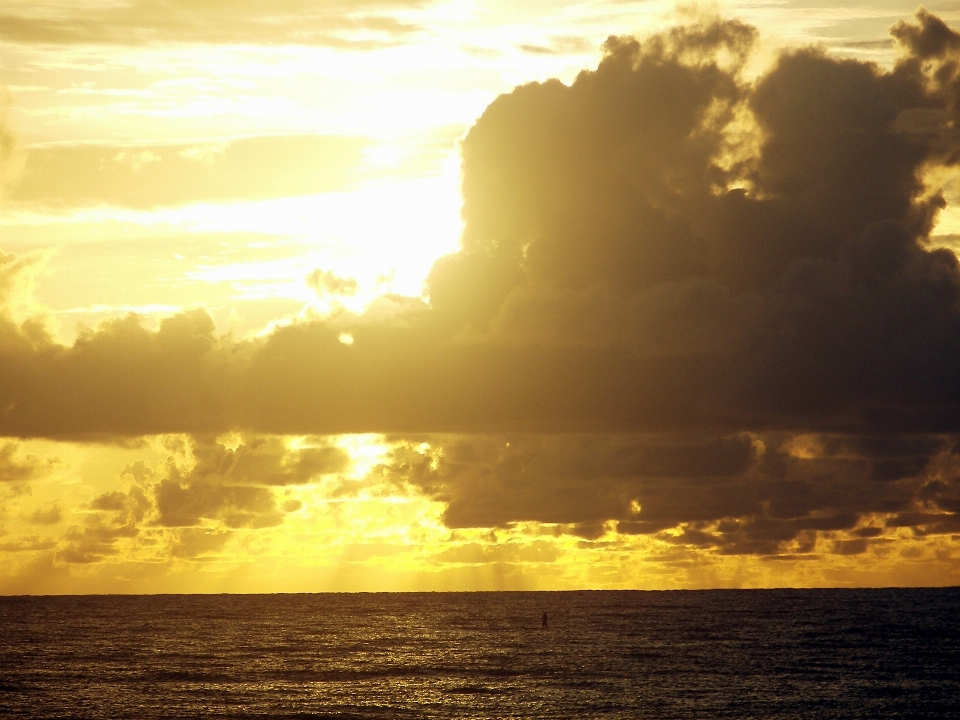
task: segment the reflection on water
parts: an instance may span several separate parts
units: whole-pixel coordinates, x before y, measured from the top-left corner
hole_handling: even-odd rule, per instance
[[[0,598],[0,717],[126,717],[521,718],[791,718],[960,717],[960,588],[912,590],[735,591],[165,596]],[[549,629],[542,629],[542,613],[549,613]]]

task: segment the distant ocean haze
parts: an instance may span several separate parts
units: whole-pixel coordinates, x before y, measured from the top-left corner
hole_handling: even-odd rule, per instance
[[[333,718],[960,718],[960,587],[939,589],[489,593],[12,597],[0,598],[0,716],[14,718],[308,717]]]

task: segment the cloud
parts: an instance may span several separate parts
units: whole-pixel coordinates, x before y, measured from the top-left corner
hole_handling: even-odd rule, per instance
[[[217,442],[194,441],[192,448],[194,463],[189,470],[183,470],[172,461],[168,462],[153,490],[160,526],[183,527],[200,525],[203,520],[221,521],[229,528],[258,528],[274,526],[282,523],[283,513],[299,510],[299,502],[289,502],[278,508],[272,486],[305,484],[325,475],[335,474],[348,468],[349,458],[342,449],[327,445],[290,450],[280,437],[250,439],[233,450]]]
[[[0,543],[0,552],[10,553],[21,552],[33,552],[53,549],[55,545],[55,541],[34,535],[20,537],[13,541],[9,541]]]
[[[630,519],[636,515],[635,504],[647,501],[641,490],[663,483],[683,497],[691,494],[686,482],[701,483],[744,477],[756,461],[757,448],[750,436],[705,438],[608,435],[552,435],[518,435],[508,438],[471,435],[432,439],[434,454],[422,454],[413,448],[401,448],[381,470],[385,478],[412,484],[448,503],[444,521],[451,527],[484,527],[502,525],[516,521],[533,521],[586,525],[613,519]],[[670,516],[664,528],[682,521]],[[711,512],[705,505],[700,512]]]
[[[373,473],[377,478],[401,485],[411,485],[447,504],[444,521],[450,527],[503,527],[529,521],[562,525],[562,532],[590,537],[600,537],[611,519],[621,534],[652,534],[673,543],[711,549],[727,554],[813,553],[819,532],[861,540],[856,547],[882,541],[899,527],[914,527],[917,534],[957,533],[960,507],[960,438],[928,435],[902,436],[797,435],[781,434],[691,437],[688,433],[648,435],[574,434],[570,435],[438,436],[429,438],[430,451],[424,451],[421,441],[399,446]]]
[[[285,514],[301,509],[301,502],[288,498],[279,505],[272,486],[310,483],[345,469],[350,459],[343,450],[314,437],[311,445],[290,450],[281,437],[247,438],[232,449],[219,442],[205,438],[174,436],[165,443],[170,455],[155,468],[140,460],[127,466],[120,474],[127,487],[98,494],[82,508],[83,522],[68,527],[56,545],[57,561],[74,564],[97,563],[117,556],[133,557],[140,553],[154,560],[161,557],[188,559],[203,558],[221,551],[237,529],[257,530],[281,525]],[[55,525],[62,520],[58,504],[36,511],[29,519],[34,524]]]
[[[570,36],[558,36],[550,38],[546,45],[524,44],[517,46],[521,51],[532,54],[541,55],[582,54],[594,52],[594,47],[582,37]]]
[[[26,518],[31,524],[40,525],[56,525],[62,520],[62,512],[60,507],[57,503],[53,503],[37,509]]]
[[[45,342],[49,337],[42,314],[45,309],[34,300],[34,290],[38,276],[42,273],[49,259],[57,252],[53,249],[35,250],[19,256],[0,250],[0,315],[7,319],[15,315],[26,319],[18,326],[21,339],[30,342]]]
[[[223,550],[232,533],[228,531],[223,532],[198,528],[183,528],[179,533],[176,544],[170,549],[173,558],[194,559],[217,553]]]
[[[51,468],[57,464],[57,459],[45,459],[32,455],[22,455],[18,442],[7,440],[0,443],[0,483],[10,483],[21,484],[48,474]]]
[[[64,540],[57,552],[57,558],[63,562],[75,564],[87,564],[99,562],[120,552],[118,541],[135,538],[139,530],[131,524],[115,525],[92,521],[83,527],[73,526],[65,533]]]
[[[44,424],[54,417],[48,414],[56,402],[71,408],[61,419],[67,421],[62,430],[84,433],[84,427],[95,433],[122,426],[146,428],[157,423],[175,422],[173,418],[193,416],[192,425],[209,427],[222,425],[222,415],[227,399],[222,355],[213,352],[219,347],[212,320],[202,310],[166,319],[156,333],[144,329],[139,318],[130,316],[105,323],[95,332],[84,333],[71,348],[60,347],[28,321],[19,325],[8,317],[0,316],[0,366],[6,377],[20,384],[20,390],[0,390],[3,408],[0,414],[30,416]],[[104,425],[82,421],[82,405],[91,400],[101,413],[112,418]],[[3,432],[12,435],[35,434],[6,427]]]
[[[437,261],[427,282],[428,302],[390,303],[394,312],[301,321],[249,341],[220,336],[202,309],[170,318],[150,332],[135,315],[105,323],[68,346],[57,345],[36,326],[0,317],[0,432],[13,436],[94,437],[166,432],[319,434],[374,432],[426,438],[444,449],[435,467],[419,452],[393,458],[380,472],[446,501],[451,526],[502,525],[525,520],[563,524],[594,538],[614,521],[622,533],[649,533],[720,553],[813,553],[821,535],[849,553],[907,527],[918,533],[954,532],[957,507],[956,445],[960,424],[960,267],[952,251],[933,248],[928,238],[944,199],[927,172],[960,163],[960,36],[923,11],[915,22],[894,27],[903,57],[892,70],[808,48],[786,51],[753,82],[740,76],[757,33],[745,24],[707,19],[646,39],[610,38],[600,65],[567,85],[555,80],[525,85],[493,102],[462,141],[464,225],[460,251]],[[340,461],[320,454],[302,462],[270,443],[235,451],[214,444],[198,446],[197,470],[167,472],[155,491],[162,525],[190,528],[214,519],[231,527],[260,527],[282,521],[270,486],[300,482]]]
[[[14,203],[66,207],[105,204],[124,207],[145,208],[201,201],[280,197],[342,190],[358,182],[363,150],[369,144],[362,137],[316,136],[251,137],[218,143],[161,145],[157,146],[61,145],[35,147],[25,150],[21,169],[8,194],[9,201]]]
[[[356,293],[358,288],[358,284],[356,280],[352,278],[343,278],[337,275],[332,271],[327,271],[316,269],[309,274],[306,279],[307,284],[311,287],[320,295],[328,294],[333,295],[352,295]]]
[[[82,525],[72,525],[65,533],[57,551],[57,558],[61,561],[74,564],[86,564],[98,562],[121,553],[121,543],[134,541],[140,534],[140,526],[151,510],[150,501],[140,486],[133,486],[126,492],[116,491],[100,494],[89,505],[90,512]]]
[[[430,5],[430,0],[325,0],[322,4],[303,0],[276,0],[267,4],[252,0],[213,0],[197,4],[188,0],[127,0],[117,3],[77,3],[66,6],[58,3],[6,3],[0,16],[0,37],[8,42],[55,45],[88,44],[139,45],[168,42],[226,44],[262,44],[321,45],[360,49],[400,43],[418,31],[418,26],[402,18],[411,12]]]
[[[305,483],[318,476],[339,473],[349,466],[349,458],[345,451],[335,446],[302,447],[295,450],[288,449],[279,437],[248,439],[233,450],[217,442],[207,443],[197,440],[192,450],[196,463],[191,472],[195,475],[236,483],[248,482],[264,485],[280,486]]]
[[[0,200],[6,197],[8,187],[17,179],[19,174],[22,158],[19,152],[16,137],[8,122],[8,115],[10,103],[9,95],[5,87],[0,86]]]
[[[942,61],[953,56],[948,62],[956,62],[955,57],[960,51],[960,36],[937,17],[921,6],[916,13],[918,23],[914,25],[901,19],[891,29],[891,35],[911,50],[916,59],[921,61],[930,60]]]
[[[955,112],[956,57],[921,63],[909,52],[893,71],[807,49],[787,52],[753,85],[737,75],[755,33],[739,22],[693,25],[648,40],[610,39],[598,70],[582,73],[570,87],[555,81],[524,86],[494,101],[463,141],[464,232],[461,251],[437,261],[428,281],[430,304],[381,322],[347,316],[286,326],[263,338],[239,343],[216,335],[211,319],[200,309],[167,320],[153,333],[134,316],[105,323],[67,348],[50,342],[33,326],[3,320],[0,398],[0,431],[13,435],[125,434],[246,430],[271,433],[404,432],[711,428],[730,433],[776,427],[801,431],[953,431],[960,416],[960,386],[952,370],[958,358],[960,275],[952,252],[928,248],[925,238],[942,200],[921,181],[924,168],[954,161],[942,140]],[[730,149],[747,114],[759,151],[749,158]],[[903,116],[927,111],[923,129],[900,130]]]
[[[646,49],[630,40],[611,40],[602,66],[567,88],[555,82],[521,88],[493,104],[464,140],[464,250],[437,263],[429,282],[431,312],[411,319],[412,328],[358,327],[349,350],[330,345],[336,331],[322,324],[283,328],[253,353],[249,379],[272,393],[263,410],[280,400],[291,423],[324,432],[323,416],[341,419],[327,430],[455,429],[459,427],[611,425],[668,426],[674,423],[722,423],[737,431],[745,416],[753,423],[835,423],[846,413],[893,405],[917,394],[956,404],[957,392],[948,369],[955,354],[957,263],[948,251],[928,251],[922,242],[940,202],[918,179],[924,165],[948,160],[935,134],[893,132],[890,125],[920,104],[949,106],[949,97],[907,59],[890,74],[868,64],[834,60],[810,50],[786,54],[754,88],[737,81],[736,70],[753,34],[736,24],[696,28],[653,40]],[[758,159],[724,170],[716,165],[739,107],[749,109],[764,140]],[[711,61],[711,50],[736,57],[727,71]],[[301,379],[294,398],[281,379]]]
[[[226,486],[201,480],[188,481],[185,485],[175,479],[161,481],[157,489],[156,499],[162,526],[177,527],[198,525],[204,518],[221,520],[230,528],[252,527],[257,528],[276,526],[282,522],[283,515],[276,507],[274,494],[267,488],[248,486]]]

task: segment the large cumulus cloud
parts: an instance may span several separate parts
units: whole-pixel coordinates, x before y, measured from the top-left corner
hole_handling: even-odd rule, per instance
[[[451,525],[497,525],[519,520],[564,523],[587,536],[614,520],[623,532],[676,532],[669,537],[730,552],[802,551],[812,532],[847,532],[849,553],[890,528],[956,532],[956,435],[960,430],[960,269],[953,252],[932,247],[929,237],[944,199],[925,179],[960,162],[960,35],[924,11],[892,28],[902,59],[891,70],[807,48],[786,51],[755,81],[741,74],[757,33],[739,22],[706,20],[645,40],[610,38],[598,69],[584,72],[569,86],[553,80],[523,86],[493,102],[462,142],[465,227],[460,251],[437,261],[428,280],[428,302],[388,297],[366,315],[298,323],[241,343],[219,335],[202,310],[171,318],[150,332],[134,316],[105,324],[68,347],[56,344],[37,323],[0,319],[0,432],[10,435],[70,436],[239,430],[280,433],[384,432],[425,437],[442,450],[439,462],[399,458],[381,469],[446,500]]]
[[[927,237],[943,199],[923,182],[925,170],[957,163],[958,34],[923,12],[917,24],[896,26],[905,56],[892,71],[808,49],[785,52],[768,72],[749,84],[739,74],[755,33],[737,22],[701,23],[649,39],[611,38],[598,70],[582,73],[570,87],[554,81],[522,87],[494,101],[463,141],[464,232],[461,251],[437,261],[428,281],[429,303],[401,302],[390,312],[294,324],[259,340],[239,343],[220,336],[202,310],[169,319],[152,333],[133,316],[107,323],[66,348],[49,340],[37,326],[3,319],[2,371],[17,381],[1,384],[0,428],[10,434],[135,433],[243,428],[288,432],[719,428],[730,432],[767,427],[871,431],[895,423],[945,431],[957,428],[957,294],[960,283],[954,254],[929,248]],[[337,339],[347,329],[355,340],[350,346]]]

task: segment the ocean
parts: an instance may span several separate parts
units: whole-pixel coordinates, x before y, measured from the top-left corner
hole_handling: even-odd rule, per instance
[[[0,718],[729,718],[960,718],[960,588],[937,589],[511,592],[485,593],[0,597]]]

